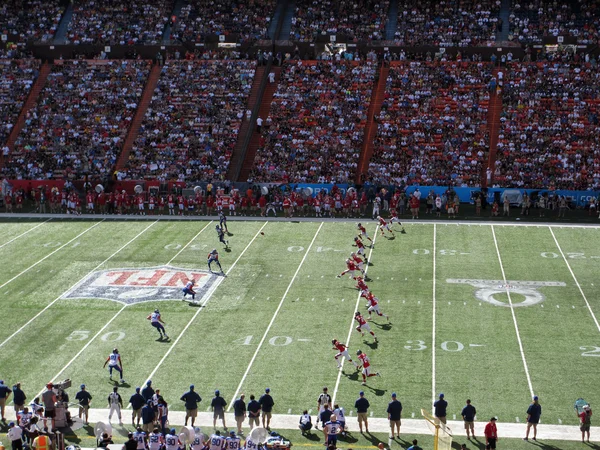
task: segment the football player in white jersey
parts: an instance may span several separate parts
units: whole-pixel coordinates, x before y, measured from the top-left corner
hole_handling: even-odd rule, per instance
[[[200,428],[198,427],[197,427],[194,429],[195,433],[195,437],[191,444],[190,445],[190,450],[201,450],[204,448],[205,444],[205,437]]]
[[[119,425],[122,425],[122,420],[121,409],[123,406],[122,398],[118,392],[118,387],[114,386],[112,394],[111,392],[108,397],[109,411],[108,421],[111,422],[112,415],[116,412],[117,416],[119,420]]]
[[[258,450],[259,444],[258,442],[254,442],[250,437],[248,437],[245,442],[245,450]]]
[[[220,431],[218,430],[210,437],[209,444],[209,450],[224,450],[225,448],[225,438],[220,435]]]
[[[155,309],[153,313],[151,313],[146,319],[151,321],[151,325],[158,330],[160,337],[160,341],[164,338],[169,339],[169,338],[164,327],[165,323],[162,319],[159,310]]]
[[[226,439],[225,447],[226,445],[226,450],[240,450],[241,446],[241,441],[240,437],[236,436],[235,431],[231,430],[233,431],[230,431],[230,437],[229,435]]]
[[[113,351],[106,360],[104,364],[103,369],[108,364],[109,368],[110,378],[112,381],[112,377],[113,369],[120,373],[120,382],[125,384],[125,380],[123,378],[123,370],[122,361],[119,353],[117,348],[114,348]]]
[[[153,430],[150,434],[148,438],[148,444],[149,450],[160,450],[163,445],[164,441],[162,434],[157,426]]]
[[[169,433],[165,436],[164,440],[165,444],[165,449],[168,450],[178,450],[182,448],[182,444],[176,432],[175,428],[172,428]]]
[[[134,439],[137,443],[137,450],[146,450],[148,449],[146,433],[144,432],[143,432],[142,428],[138,426],[135,432],[133,433]]]

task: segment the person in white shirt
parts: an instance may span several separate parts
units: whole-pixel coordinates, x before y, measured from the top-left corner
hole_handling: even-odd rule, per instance
[[[302,432],[303,435],[307,432],[312,428],[312,423],[311,416],[309,415],[307,410],[304,410],[302,416],[300,417],[299,424],[299,428]]]
[[[195,430],[195,435],[194,439],[190,445],[190,450],[202,450],[205,444],[205,437],[200,428],[199,427],[195,427],[194,432]]]
[[[122,425],[121,409],[123,405],[122,399],[118,391],[118,387],[115,386],[112,393],[108,397],[108,402],[110,410],[109,411],[109,415],[108,420],[110,424],[112,416],[115,411],[119,420],[119,424]]]
[[[8,440],[11,441],[12,446],[12,450],[23,450],[23,442],[22,440],[23,436],[23,432],[22,428],[15,424],[15,422],[9,422],[9,430],[7,434]]]
[[[337,417],[337,421],[340,423],[342,436],[346,436],[345,428],[346,430],[345,412],[344,408],[339,406],[338,404],[335,404],[333,414]]]

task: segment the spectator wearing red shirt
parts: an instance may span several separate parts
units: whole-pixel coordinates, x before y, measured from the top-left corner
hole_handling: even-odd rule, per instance
[[[497,417],[492,417],[489,422],[485,427],[484,433],[486,440],[486,449],[496,449],[496,444],[498,440],[497,427],[496,425]]]
[[[585,405],[582,412],[578,415],[580,420],[580,428],[582,435],[582,442],[584,442],[585,435],[587,432],[587,442],[590,443],[590,431],[592,411],[590,405]]]

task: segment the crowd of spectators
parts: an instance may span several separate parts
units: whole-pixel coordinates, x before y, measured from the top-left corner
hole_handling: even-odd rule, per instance
[[[192,0],[187,4],[183,6],[176,23],[172,29],[171,38],[182,41],[203,42],[209,35],[227,35],[231,33],[240,34],[239,42],[249,42],[266,38],[269,25],[277,4],[277,0],[216,0],[209,2],[198,0]]]
[[[481,1],[469,0],[405,0],[399,8],[397,26],[394,39],[399,45],[426,45],[467,47],[468,46],[485,46],[494,41],[500,24],[499,13],[501,4],[501,0],[485,0]]]
[[[67,37],[69,44],[95,44],[118,45],[153,44],[161,42],[165,26],[169,22],[173,7],[173,0],[154,0],[150,2],[129,2],[122,0],[77,0],[74,4],[73,14],[68,26]]]
[[[291,61],[284,64],[278,88],[274,96],[269,115],[264,123],[263,140],[257,153],[251,177],[254,181],[261,182],[290,181],[295,182],[332,182],[345,183],[353,180],[363,141],[368,109],[377,68],[377,63],[348,61]]]
[[[173,61],[166,63],[129,159],[125,179],[176,179],[180,181],[193,180],[221,180],[226,176],[231,155],[237,140],[238,132],[247,108],[247,100],[252,84],[256,65],[256,61]]]
[[[600,127],[599,120],[600,96],[600,73],[588,63],[547,63],[516,63],[509,65],[503,88],[504,109],[501,123],[494,178],[494,184],[510,187],[573,189],[600,188]]]
[[[3,0],[0,4],[0,34],[7,36],[6,42],[48,42],[52,40],[65,8],[64,3],[59,0]]]
[[[513,4],[509,18],[509,39],[528,44],[541,43],[545,37],[571,36],[576,38],[579,44],[597,44],[600,37],[600,0],[579,0],[571,2],[562,2],[558,3],[547,0],[525,0]]]
[[[24,60],[0,60],[0,145],[4,145],[18,117],[22,107],[33,84],[39,73],[40,64],[38,60],[30,59]]]
[[[89,61],[68,61],[54,65],[37,103],[28,113],[22,130],[3,170],[6,177],[20,179],[52,179],[60,176],[81,179],[87,173],[102,175],[110,174],[118,156],[131,121],[135,112],[144,84],[149,73],[150,63],[146,61],[128,61],[123,60],[103,63]]]
[[[296,4],[296,10],[292,20],[290,40],[314,42],[319,35],[344,35],[355,41],[362,40],[384,40],[389,6],[389,0],[378,1],[374,0],[299,0]]]
[[[489,97],[488,84],[491,78],[491,66],[483,63],[452,62],[438,63],[406,62],[391,66],[387,80],[386,95],[380,114],[376,119],[378,128],[368,174],[369,180],[380,185],[401,184],[476,186],[480,184],[481,173],[487,162],[487,154],[489,147],[489,134],[487,124]]]

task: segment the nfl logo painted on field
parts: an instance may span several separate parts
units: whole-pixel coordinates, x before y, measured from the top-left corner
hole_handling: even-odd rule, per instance
[[[128,269],[117,268],[109,270],[93,272],[62,296],[63,299],[76,299],[89,298],[110,300],[128,304],[151,301],[170,300],[180,300],[183,296],[182,289],[188,280],[195,279],[196,301],[201,301],[215,283],[219,276],[208,271],[192,269],[179,268],[168,266],[159,266],[159,267]]]

